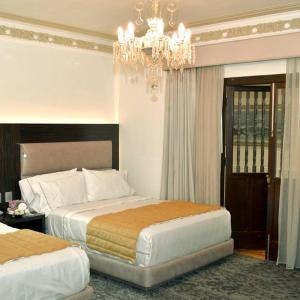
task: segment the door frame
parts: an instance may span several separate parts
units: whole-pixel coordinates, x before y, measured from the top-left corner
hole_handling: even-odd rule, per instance
[[[226,128],[227,97],[226,93],[227,87],[236,85],[267,84],[271,82],[278,83],[285,82],[286,78],[286,74],[275,74],[273,75],[251,76],[241,77],[225,78],[224,81],[223,99],[222,120],[222,142],[221,167],[221,204],[224,205],[225,203],[225,182],[226,174],[225,170],[226,166],[226,132],[225,128]]]
[[[278,226],[279,204],[280,192],[281,178],[276,177],[276,156],[275,152],[277,151],[276,145],[277,139],[276,126],[276,118],[274,114],[273,119],[273,132],[274,133],[270,134],[269,144],[274,150],[269,157],[269,165],[271,168],[269,171],[268,194],[268,199],[267,222],[267,244],[266,259],[275,261],[277,260],[278,244]],[[285,79],[280,82],[274,82],[274,98],[272,102],[272,112],[276,112],[277,98],[277,93],[275,92],[277,88],[285,88]],[[270,125],[270,131],[272,130]]]
[[[286,79],[286,74],[276,74],[272,75],[252,76],[243,77],[225,78],[224,81],[223,106],[222,115],[223,148],[221,158],[221,204],[225,206],[226,202],[226,160],[231,159],[226,157],[226,146],[227,136],[226,138],[227,115],[228,105],[233,105],[227,102],[227,92],[228,88],[238,85],[247,85],[268,84],[273,83],[278,84],[285,83]],[[274,253],[276,253],[277,241],[275,240],[278,235],[278,204],[275,203],[276,200],[274,196],[275,194],[275,189],[277,185],[274,183],[276,179],[271,176],[271,184],[268,185],[267,214],[266,218],[267,230],[266,234],[268,238],[266,242],[266,249],[270,248],[270,241],[271,243],[271,253],[270,258],[274,260],[275,258]],[[274,136],[272,140],[270,137],[269,143],[274,143]],[[265,258],[269,258],[268,252]],[[271,126],[269,126],[269,127],[271,131]],[[272,156],[271,159],[275,159]],[[271,134],[268,135],[271,137]],[[271,123],[271,117],[270,120]]]

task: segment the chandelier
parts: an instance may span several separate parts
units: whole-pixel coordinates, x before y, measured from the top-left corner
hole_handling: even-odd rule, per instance
[[[150,6],[151,16],[147,16],[147,21],[148,29],[145,35],[140,37],[135,36],[135,27],[133,23],[129,21],[127,29],[125,32],[121,26],[117,29],[118,41],[114,42],[113,47],[113,55],[114,63],[136,66],[136,70],[139,65],[144,66],[147,84],[151,91],[155,94],[158,89],[161,85],[164,67],[173,70],[179,70],[183,71],[185,65],[195,65],[195,51],[194,47],[191,43],[191,31],[185,28],[184,24],[180,23],[178,27],[178,31],[170,35],[164,33],[165,25],[162,15],[163,11],[162,1],[158,0],[149,0],[145,2]],[[143,16],[145,6],[144,1],[138,1],[135,7],[138,16],[135,22],[138,27],[144,23]],[[167,10],[170,15],[168,24],[170,28],[175,27],[174,14],[176,10],[176,5],[174,1],[169,1],[166,6]]]

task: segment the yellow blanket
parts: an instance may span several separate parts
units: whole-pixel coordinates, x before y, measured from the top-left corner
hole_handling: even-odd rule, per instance
[[[203,205],[180,201],[167,201],[157,204],[149,205],[132,209],[128,209],[120,212],[95,217],[89,222],[87,230],[87,244],[89,248],[134,262],[136,258],[136,245],[139,234],[141,230],[151,225],[160,223],[176,219],[204,213],[221,209],[219,206]]]
[[[25,229],[5,234],[0,234],[0,264],[13,260],[20,258],[33,256],[51,252],[63,249],[72,245],[71,243],[54,237],[30,230]]]

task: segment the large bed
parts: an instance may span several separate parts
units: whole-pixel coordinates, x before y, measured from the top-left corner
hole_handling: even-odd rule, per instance
[[[231,234],[230,215],[227,210],[224,209],[208,213],[174,220],[150,226],[141,231],[138,238],[136,250],[136,260],[135,265],[141,267],[152,267],[179,257],[185,256],[189,254],[226,241],[230,239]],[[50,234],[72,241],[81,243],[88,253],[104,255],[88,248],[86,244],[86,235],[88,223],[96,216],[103,215],[124,210],[162,202],[159,200],[134,195],[115,199],[104,200],[59,208],[50,213],[48,217],[48,230]],[[126,261],[110,256],[125,263]]]
[[[93,292],[92,288],[88,286],[89,280],[89,261],[83,250],[78,247],[68,247],[59,251],[26,257],[0,264],[0,298],[5,297],[12,300],[17,299],[29,300],[48,299],[66,299],[70,300],[89,299],[93,299]],[[1,223],[0,222],[0,234],[7,234],[18,230]]]
[[[137,240],[136,259],[134,263],[88,248],[86,244],[86,237],[87,225],[92,218],[96,216],[161,202],[160,200],[136,196],[132,196],[84,203],[61,207],[51,211],[46,219],[49,233],[62,238],[80,243],[86,251],[90,260],[91,268],[99,272],[143,288],[151,288],[171,279],[227,256],[233,253],[233,242],[231,238],[230,213],[224,209],[203,214],[191,216],[170,221],[148,227],[141,231]],[[100,141],[96,142],[58,143],[34,143],[21,145],[21,179],[40,174],[76,168],[80,169],[85,168],[97,170],[113,168],[111,141]]]

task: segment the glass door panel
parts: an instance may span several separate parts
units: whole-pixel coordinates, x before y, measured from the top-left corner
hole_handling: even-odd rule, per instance
[[[274,123],[275,131],[275,149],[276,147],[275,154],[275,178],[279,178],[281,177],[282,155],[283,137],[284,129],[284,116],[285,94],[285,88],[283,87],[277,86],[275,90],[275,101],[274,105],[275,125]]]
[[[269,135],[270,100],[271,96],[270,85],[265,87],[242,87],[238,90],[234,90],[233,117],[233,124],[232,165],[232,173],[264,173],[268,172],[268,157]]]

